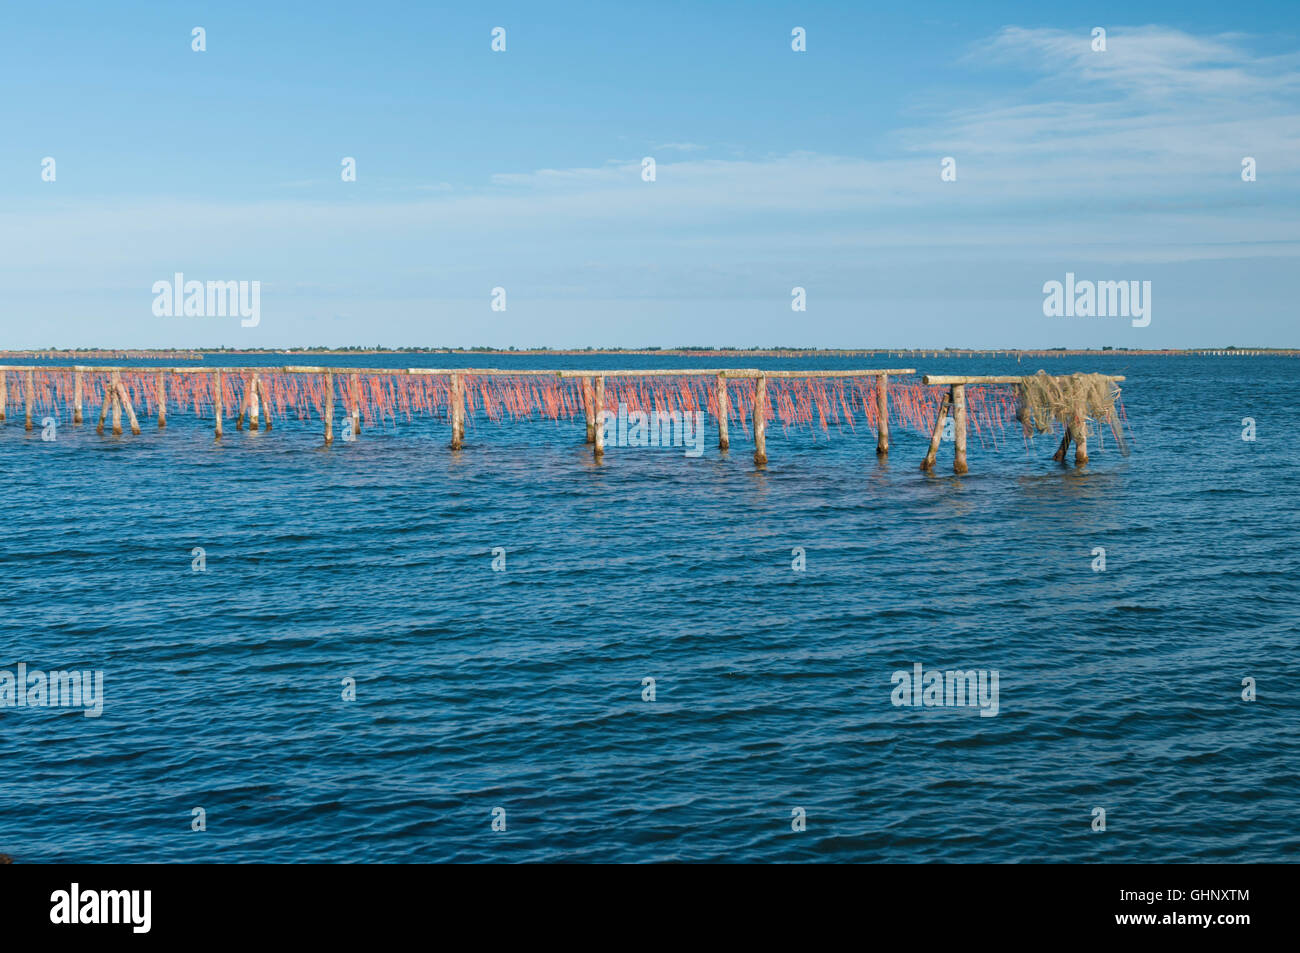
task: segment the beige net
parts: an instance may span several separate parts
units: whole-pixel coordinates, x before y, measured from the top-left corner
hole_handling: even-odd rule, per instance
[[[1106,424],[1114,435],[1121,450],[1127,455],[1127,447],[1116,411],[1121,391],[1116,382],[1106,375],[1077,373],[1069,376],[1051,376],[1041,369],[1037,374],[1022,378],[1019,384],[1016,416],[1027,434],[1049,432],[1057,422],[1067,429],[1074,424],[1076,413],[1083,413],[1083,426]]]

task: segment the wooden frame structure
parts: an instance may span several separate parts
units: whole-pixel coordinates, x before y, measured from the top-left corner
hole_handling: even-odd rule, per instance
[[[465,445],[466,377],[541,376],[578,381],[586,429],[586,441],[597,460],[605,453],[604,428],[599,424],[605,405],[606,378],[641,377],[715,377],[719,450],[730,449],[728,380],[755,380],[752,420],[755,464],[766,464],[767,380],[874,377],[877,424],[877,454],[885,458],[890,450],[888,378],[916,374],[915,369],[767,370],[753,368],[591,369],[409,368],[367,368],[291,365],[280,367],[171,367],[0,365],[0,422],[6,418],[7,373],[24,374],[25,427],[33,430],[34,370],[72,373],[74,381],[73,424],[82,423],[84,374],[110,375],[96,430],[101,434],[110,411],[112,434],[122,434],[121,416],[125,412],[132,434],[140,434],[140,425],[120,373],[156,373],[157,428],[166,429],[166,374],[214,374],[214,433],[217,440],[223,436],[222,379],[226,373],[248,378],[235,426],[242,431],[246,419],[252,432],[261,429],[263,404],[268,408],[264,429],[272,430],[271,403],[260,375],[266,373],[318,375],[324,379],[323,435],[326,448],[334,442],[335,374],[345,378],[346,423],[353,438],[361,433],[361,377],[392,375],[449,377],[451,449],[460,450]],[[933,471],[946,420],[951,412],[954,424],[954,473],[967,474],[967,385],[1020,384],[1023,376],[923,375],[922,385],[948,387],[939,405],[922,470]],[[1086,408],[1078,407],[1053,458],[1063,462],[1071,440],[1076,445],[1075,464],[1088,462]],[[1105,375],[1112,382],[1124,381],[1126,377]]]
[[[166,429],[166,374],[214,374],[214,438],[223,437],[222,383],[224,374],[236,374],[249,378],[236,419],[236,428],[241,431],[247,418],[251,432],[260,430],[260,407],[271,404],[259,374],[268,373],[319,375],[324,379],[323,435],[326,448],[334,442],[334,375],[347,376],[347,426],[354,436],[361,434],[360,375],[448,376],[450,393],[451,450],[463,449],[465,433],[465,378],[491,376],[542,376],[579,380],[586,425],[586,440],[598,460],[604,455],[604,428],[598,424],[604,406],[605,378],[630,377],[715,377],[718,406],[718,447],[729,450],[728,418],[730,407],[727,380],[756,380],[752,425],[755,443],[754,463],[766,464],[767,379],[875,377],[878,424],[877,453],[883,456],[889,452],[888,377],[916,374],[915,369],[776,370],[746,369],[644,369],[562,370],[478,368],[363,368],[291,365],[280,367],[172,367],[0,365],[0,421],[5,420],[7,372],[25,373],[26,430],[32,430],[32,409],[35,403],[33,371],[72,372],[74,379],[74,424],[82,421],[83,374],[110,374],[97,429],[101,434],[106,416],[112,410],[112,434],[121,434],[120,414],[126,410],[133,435],[141,432],[128,393],[118,377],[123,372],[157,374],[158,429]],[[267,413],[265,430],[272,430],[272,417]]]
[[[963,475],[969,471],[966,457],[967,441],[966,385],[974,384],[1020,384],[1024,378],[1019,376],[1000,376],[930,375],[923,375],[922,384],[929,386],[948,386],[948,392],[941,401],[936,418],[927,453],[920,466],[923,471],[933,471],[947,413],[951,410],[954,422],[954,474]],[[1086,408],[1076,405],[1070,425],[1066,428],[1064,438],[1053,459],[1063,462],[1071,439],[1076,443],[1075,464],[1080,465],[1088,463],[1087,445]],[[1125,381],[1125,376],[1104,375],[1112,382]]]

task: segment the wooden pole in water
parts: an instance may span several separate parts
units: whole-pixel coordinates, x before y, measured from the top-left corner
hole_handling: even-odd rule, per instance
[[[755,443],[754,461],[756,465],[764,465],[767,461],[765,438],[765,433],[767,402],[767,376],[761,376],[757,379],[753,409],[753,427]]]
[[[0,370],[0,421],[4,421],[6,414],[7,390],[7,372]]]
[[[602,376],[595,379],[594,400],[595,429],[593,445],[594,458],[598,460],[603,456],[604,448],[605,428],[601,419],[604,406],[605,378]]]
[[[353,373],[350,380],[352,416],[351,424],[353,429],[353,437],[357,436],[361,433],[360,392],[361,392],[359,374]]]
[[[1066,425],[1064,434],[1061,443],[1053,456],[1053,460],[1060,462],[1065,460],[1068,449],[1071,439],[1070,427]]]
[[[259,394],[260,380],[258,374],[253,374],[248,390],[249,424],[250,431],[260,431],[260,403]]]
[[[888,391],[888,376],[883,374],[878,376],[876,390],[878,421],[878,435],[877,454],[883,456],[889,453]]]
[[[265,429],[268,433],[272,430],[273,421],[272,412],[272,404],[266,392],[265,385],[259,377],[257,381],[257,386],[263,402],[267,410]]]
[[[118,401],[118,405],[124,407],[128,416],[128,421],[133,435],[139,435],[141,431],[138,421],[131,402],[129,393],[120,380],[117,383]]]
[[[332,373],[327,371],[324,375],[325,401],[324,410],[324,440],[327,447],[332,445],[333,439],[334,386]]]
[[[458,429],[458,436],[459,444],[463,446],[465,435],[465,431],[467,411],[467,387],[465,377],[461,375],[458,386],[458,413],[457,417]]]
[[[716,381],[717,394],[718,438],[719,450],[729,450],[728,418],[729,414],[729,398],[725,374],[718,374]]]
[[[32,416],[34,400],[34,388],[33,371],[29,369],[26,373],[25,382],[25,429],[30,432],[33,428]]]
[[[586,443],[592,445],[595,441],[595,415],[593,409],[593,390],[590,378],[583,377],[580,382],[581,393],[584,409],[586,428]]]
[[[73,424],[81,424],[83,420],[83,383],[82,374],[79,370],[74,373],[74,405]]]
[[[463,444],[461,435],[460,416],[463,412],[461,399],[462,377],[457,374],[452,374],[450,381],[449,399],[450,403],[450,420],[452,433],[450,447],[454,450],[460,450]]]
[[[113,372],[109,388],[112,411],[112,435],[117,436],[122,433],[121,420],[122,403],[121,398],[121,385],[118,372]]]
[[[942,399],[938,410],[928,450],[926,455],[921,465],[923,471],[933,470],[942,435],[943,427],[952,399],[952,386]]]
[[[1076,404],[1072,424],[1070,429],[1073,433],[1076,448],[1075,457],[1075,466],[1088,464],[1087,439],[1087,424],[1085,412],[1082,404]]]
[[[156,397],[158,404],[158,429],[162,430],[166,428],[166,380],[164,372],[159,372],[156,376]]]
[[[96,430],[98,434],[102,435],[104,431],[104,425],[107,418],[110,402],[112,401],[111,386],[106,383],[104,391],[104,397],[102,402]]]
[[[223,375],[221,371],[217,371],[215,375],[214,384],[214,405],[215,427],[215,438],[220,439],[223,434]]]
[[[967,443],[967,414],[965,388],[965,384],[955,384],[953,389],[954,423],[955,440],[954,463],[953,468],[955,474],[961,475],[968,472],[966,455]]]

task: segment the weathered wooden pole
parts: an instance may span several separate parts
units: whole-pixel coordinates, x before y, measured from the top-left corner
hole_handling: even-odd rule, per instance
[[[258,391],[267,410],[265,429],[268,433],[272,430],[273,422],[272,404],[267,394],[264,382],[258,377],[257,384]]]
[[[450,406],[450,420],[452,433],[450,447],[454,450],[460,450],[463,445],[460,417],[463,412],[463,406],[461,400],[462,377],[458,374],[452,374],[450,380],[449,396]]]
[[[4,421],[6,414],[7,390],[7,372],[0,370],[0,421]]]
[[[214,400],[215,434],[215,439],[221,439],[223,432],[223,375],[221,371],[217,371],[214,376]]]
[[[111,385],[106,383],[104,389],[104,396],[102,401],[98,420],[96,430],[98,434],[102,435],[104,431],[104,426],[108,413],[110,405],[113,399]]]
[[[922,471],[929,471],[934,468],[938,450],[942,437],[943,428],[952,399],[952,386],[942,399],[939,406],[928,450],[926,455],[922,462],[921,467]]]
[[[353,429],[353,437],[358,436],[361,432],[360,395],[361,391],[359,375],[354,372],[350,379],[352,416],[351,425]]]
[[[83,422],[83,383],[82,374],[79,370],[74,373],[74,405],[73,424],[79,424]]]
[[[593,408],[593,388],[590,378],[584,377],[580,379],[581,395],[584,409],[586,428],[586,443],[592,445],[595,441],[596,420]]]
[[[889,449],[888,394],[888,375],[881,374],[877,377],[876,390],[878,421],[878,434],[877,455],[888,455]]]
[[[122,434],[121,421],[122,402],[121,397],[121,385],[119,375],[115,370],[112,375],[109,388],[112,411],[112,435],[117,436]]]
[[[141,431],[136,414],[135,414],[129,393],[119,379],[117,383],[118,404],[114,406],[121,406],[125,408],[128,416],[128,421],[133,435],[139,435]],[[116,413],[115,415],[115,428],[117,425]]]
[[[465,437],[465,433],[467,410],[467,387],[465,377],[461,374],[458,387],[458,413],[457,418],[459,443],[463,446]]]
[[[1071,433],[1070,428],[1067,424],[1064,429],[1064,433],[1061,443],[1053,456],[1053,460],[1060,462],[1064,462],[1071,439]]]
[[[333,439],[334,386],[332,373],[327,371],[324,375],[325,398],[324,415],[324,440],[327,447],[332,445]]]
[[[756,465],[763,465],[767,463],[765,432],[767,405],[767,379],[765,375],[760,375],[756,382],[753,410],[753,428],[755,444],[754,461]]]
[[[30,432],[33,428],[33,421],[32,417],[34,401],[34,388],[33,371],[29,368],[26,373],[25,382],[25,429]]]
[[[260,407],[259,390],[260,382],[259,377],[255,372],[249,384],[247,398],[249,410],[249,431],[260,431]]]
[[[965,384],[955,384],[953,388],[953,397],[955,444],[953,469],[955,474],[961,475],[968,472],[966,455],[967,443],[967,416]]]
[[[596,378],[595,384],[593,408],[596,422],[593,445],[593,456],[598,461],[604,454],[605,430],[601,416],[603,412],[605,391],[605,380],[603,376]]]
[[[237,417],[236,426],[237,431],[243,431],[245,416],[248,413],[253,387],[252,377],[244,379],[244,386],[242,389]]]
[[[729,397],[725,375],[720,373],[716,380],[716,391],[718,426],[718,445],[720,450],[729,450],[728,422],[729,410]]]
[[[1083,465],[1088,463],[1087,440],[1087,422],[1083,405],[1080,403],[1075,406],[1073,418],[1070,430],[1073,434],[1076,449],[1075,454],[1075,465]]]
[[[159,430],[166,429],[166,380],[165,373],[160,371],[156,376],[156,397],[158,405],[158,420],[157,425]]]

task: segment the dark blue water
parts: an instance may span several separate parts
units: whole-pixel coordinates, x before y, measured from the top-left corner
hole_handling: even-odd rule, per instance
[[[1136,446],[1126,459],[1108,442],[1082,470],[1050,462],[1054,441],[970,449],[971,474],[953,478],[949,443],[932,477],[918,471],[926,437],[896,429],[888,463],[876,461],[873,435],[769,431],[769,466],[756,471],[747,438],[734,431],[731,454],[614,448],[595,466],[576,423],[470,423],[467,448],[452,454],[443,422],[401,423],[322,450],[318,424],[281,423],[269,434],[234,431],[214,446],[210,426],[173,409],[167,432],[113,438],[66,426],[48,443],[11,418],[0,429],[0,668],[97,669],[105,672],[103,716],[50,708],[1,708],[0,850],[22,861],[1283,861],[1300,848],[1299,469],[1290,405],[1300,367],[1293,358],[1110,358],[921,360],[921,371],[974,373],[1093,370],[1121,373]],[[891,675],[921,665],[999,672],[999,712],[894,706]],[[672,361],[673,365],[864,366],[864,361]],[[663,366],[664,358],[595,357],[587,366]],[[1243,416],[1257,420],[1257,441],[1241,440]],[[206,573],[192,572],[192,548],[206,549]],[[1241,700],[1245,677],[1257,679],[1258,700]],[[192,809],[205,809],[207,831],[191,831]],[[793,547],[806,549],[806,571],[791,570]],[[1107,570],[1093,572],[1094,547],[1106,548]],[[806,811],[806,832],[791,831],[793,809]],[[343,678],[356,679],[357,700],[342,700]],[[495,807],[506,809],[506,831],[491,830]],[[493,548],[505,547],[506,571],[493,571]],[[643,678],[656,679],[656,700],[642,700]],[[1091,829],[1096,807],[1106,809],[1106,831]],[[449,365],[445,356],[390,362]]]

